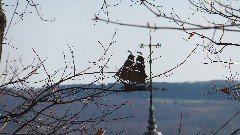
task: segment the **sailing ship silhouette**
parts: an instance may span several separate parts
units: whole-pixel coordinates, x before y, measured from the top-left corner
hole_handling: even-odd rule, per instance
[[[146,90],[146,85],[145,81],[147,77],[146,72],[145,74],[145,69],[144,58],[140,55],[137,56],[136,61],[134,61],[135,56],[131,54],[129,54],[129,55],[123,66],[122,66],[114,76],[116,79],[124,84],[124,90],[142,90]]]

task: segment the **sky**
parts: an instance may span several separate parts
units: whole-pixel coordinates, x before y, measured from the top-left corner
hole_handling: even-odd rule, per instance
[[[136,56],[139,50],[146,59],[146,72],[149,77],[149,66],[148,64],[149,48],[139,48],[139,44],[149,44],[150,29],[121,26],[99,21],[93,21],[94,16],[97,15],[101,18],[126,23],[144,25],[150,24],[151,25],[177,27],[176,23],[166,20],[162,18],[158,18],[154,15],[144,6],[127,1],[114,1],[106,0],[110,7],[101,9],[104,1],[98,0],[45,0],[37,1],[39,5],[37,6],[40,16],[44,19],[50,21],[42,21],[38,15],[34,7],[29,6],[24,0],[20,1],[16,11],[20,14],[25,11],[25,15],[21,18],[17,15],[13,15],[16,5],[17,0],[5,1],[3,8],[7,17],[9,29],[5,34],[5,43],[3,47],[3,51],[2,62],[0,68],[2,73],[7,65],[15,64],[17,69],[21,69],[21,65],[37,64],[38,57],[45,61],[44,64],[48,74],[54,74],[55,71],[59,71],[52,79],[56,81],[60,79],[63,74],[73,73],[72,64],[74,60],[76,72],[80,72],[89,67],[92,68],[86,72],[100,71],[99,66],[104,64],[110,57],[110,61],[104,71],[115,72],[121,67],[129,54],[128,49]],[[153,58],[159,58],[153,61],[152,68],[153,75],[158,75],[163,73],[183,62],[188,56],[194,48],[197,48],[183,65],[163,76],[154,78],[153,81],[162,82],[209,81],[207,80],[225,79],[234,74],[239,72],[239,65],[235,64],[231,66],[231,70],[229,70],[228,64],[220,63],[211,63],[210,58],[213,60],[231,61],[236,63],[240,62],[239,47],[231,46],[226,47],[222,53],[217,56],[208,53],[203,46],[207,46],[210,42],[202,39],[194,35],[193,37],[188,40],[189,35],[182,31],[166,30],[157,30],[151,32],[152,40],[152,44],[161,43],[161,48],[153,48]],[[208,21],[210,20],[216,23],[224,23],[227,21],[219,17],[212,15],[204,15],[190,9],[191,6],[187,0],[176,1],[172,0],[163,0],[161,1],[154,1],[155,4],[163,6],[158,8],[169,16],[174,11],[181,19],[195,23],[200,23],[204,25],[209,25]],[[85,75],[66,82],[67,84],[86,83],[90,82],[96,78],[92,75]],[[230,32],[226,32],[221,41],[239,43],[238,33]],[[47,77],[45,70],[41,68],[38,73],[30,78],[30,82],[34,82],[43,79]],[[96,62],[104,53],[104,51],[113,40],[113,43],[105,55],[106,59],[94,65],[93,62]],[[211,37],[214,32],[213,30],[198,31]],[[103,80],[104,83],[114,82],[115,80],[110,74],[109,77]],[[217,31],[215,37],[217,41],[221,36],[221,31]],[[28,73],[26,71],[18,75],[23,76]],[[235,75],[233,79],[238,79],[239,75]],[[66,62],[69,67],[65,72]],[[74,58],[72,58],[71,50],[73,50]],[[6,82],[2,76],[1,81]],[[10,65],[7,69],[11,70]],[[220,49],[220,46],[215,49]],[[8,64],[5,63],[8,59]],[[119,4],[116,6],[112,5]]]

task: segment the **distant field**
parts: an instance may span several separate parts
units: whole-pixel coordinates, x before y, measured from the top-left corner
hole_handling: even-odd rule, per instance
[[[239,103],[235,101],[213,100],[199,100],[177,99],[154,99],[155,115],[156,121],[158,126],[158,130],[162,132],[165,135],[171,135],[178,134],[179,127],[180,123],[182,124],[181,133],[185,135],[198,135],[211,134],[211,132],[216,132],[223,125],[234,115],[239,111]],[[118,130],[122,129],[126,129],[125,133],[135,135],[141,134],[147,130],[147,122],[148,114],[149,100],[133,99],[124,99],[129,101],[132,105],[117,113],[117,115],[129,115],[133,114],[136,117],[129,119],[113,122],[112,126],[118,124]],[[240,116],[237,116],[225,127],[217,135],[227,135],[229,134],[239,127]],[[182,120],[180,116],[182,112]]]

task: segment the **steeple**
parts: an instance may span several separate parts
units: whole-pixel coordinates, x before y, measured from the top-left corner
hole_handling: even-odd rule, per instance
[[[152,88],[152,46],[154,46],[159,47],[160,45],[161,44],[153,45],[151,43],[151,30],[150,33],[150,41],[149,45],[143,45],[142,43],[140,47],[149,46],[150,54],[150,58],[149,62],[150,68],[150,83],[149,87],[150,95],[150,101],[149,114],[148,123],[149,125],[147,127],[148,129],[149,130],[142,135],[162,135],[162,133],[157,131],[157,126],[155,122],[154,111],[153,103]]]
[[[157,131],[157,126],[155,121],[154,112],[153,101],[152,90],[153,92],[152,85],[152,46],[154,46],[157,48],[161,46],[160,44],[152,45],[151,42],[151,29],[150,32],[150,43],[147,45],[141,44],[140,48],[144,48],[142,47],[147,46],[149,47],[150,55],[149,53],[150,58],[149,62],[150,68],[150,84],[148,88],[146,87],[146,83],[145,83],[147,76],[145,72],[144,58],[142,56],[141,52],[136,52],[139,53],[139,54],[135,62],[135,57],[129,50],[128,52],[130,53],[127,59],[122,67],[118,70],[114,76],[117,81],[119,81],[124,84],[124,90],[119,90],[115,92],[132,92],[136,91],[149,90],[150,94],[150,102],[149,113],[148,124],[147,129],[149,130],[142,135],[162,135],[162,133]]]

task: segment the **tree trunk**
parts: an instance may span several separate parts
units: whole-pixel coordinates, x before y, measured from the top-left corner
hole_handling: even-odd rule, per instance
[[[0,63],[1,61],[2,56],[1,58],[2,54],[2,49],[4,37],[4,32],[6,25],[6,17],[4,13],[3,14],[2,5],[2,0],[0,0]]]

